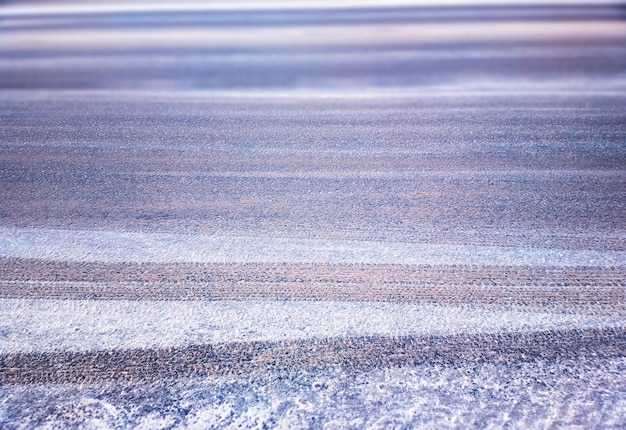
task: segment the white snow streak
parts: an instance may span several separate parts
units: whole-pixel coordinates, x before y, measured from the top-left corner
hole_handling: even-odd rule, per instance
[[[187,262],[210,263],[353,263],[407,264],[511,265],[572,267],[579,266],[613,266],[626,264],[626,251],[614,251],[550,249],[544,248],[455,245],[391,242],[326,240],[283,238],[195,235],[109,231],[63,230],[8,227],[0,227],[0,257],[36,258],[51,260],[97,262]]]
[[[0,353],[19,352],[39,352],[59,350],[80,351],[114,349],[184,346],[195,344],[309,339],[341,336],[390,335],[449,335],[463,333],[492,333],[512,331],[531,331],[623,325],[623,319],[584,315],[489,310],[467,306],[448,306],[393,303],[288,301],[283,302],[251,301],[120,301],[0,299]]]

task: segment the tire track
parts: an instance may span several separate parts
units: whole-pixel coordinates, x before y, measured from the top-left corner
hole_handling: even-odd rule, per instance
[[[626,266],[557,266],[551,267],[507,266],[437,265],[370,264],[278,263],[144,263],[128,262],[118,263],[63,261],[21,258],[0,258],[0,279],[8,281],[58,281],[81,282],[182,282],[210,283],[247,281],[272,283],[291,282],[343,283],[347,282],[408,283],[426,284],[481,285],[591,286],[602,285],[626,287]]]
[[[514,306],[538,309],[543,308],[565,312],[600,313],[607,315],[626,315],[626,267],[554,267],[550,268],[461,266],[415,266],[376,264],[206,264],[180,263],[161,264],[145,263],[82,263],[10,258],[0,260],[0,298],[20,298],[86,300],[316,300],[343,301],[384,301],[414,303],[467,304],[480,304],[498,307]]]
[[[417,365],[427,363],[449,364],[491,362],[517,363],[524,362],[550,362],[561,360],[607,359],[626,356],[626,328],[605,328],[600,329],[513,333],[420,337],[409,336],[397,337],[354,337],[281,342],[257,342],[165,348],[79,352],[9,354],[0,355],[0,384],[73,383],[87,383],[103,381],[136,381],[214,375],[247,376],[251,373],[284,372],[336,369],[353,372],[404,365]]]

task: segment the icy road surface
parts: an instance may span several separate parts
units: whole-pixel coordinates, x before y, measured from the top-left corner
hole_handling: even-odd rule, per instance
[[[622,428],[626,427],[626,18],[620,3],[538,2],[512,6],[503,1],[447,2],[346,0],[341,2],[160,3],[156,2],[4,2],[0,7],[0,428]]]

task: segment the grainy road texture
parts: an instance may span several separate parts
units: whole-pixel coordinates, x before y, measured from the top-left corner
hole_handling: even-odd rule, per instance
[[[300,4],[255,2],[190,4],[97,2],[88,4],[41,2],[4,2],[0,7],[0,416],[1,428],[491,428],[626,428],[626,16],[624,4],[498,4],[434,6],[408,0],[385,6],[366,1]]]

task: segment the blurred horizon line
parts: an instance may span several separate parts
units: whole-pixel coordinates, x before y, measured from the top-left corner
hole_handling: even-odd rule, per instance
[[[521,1],[499,0],[391,0],[387,2],[372,0],[342,0],[331,2],[324,0],[311,0],[294,3],[282,1],[261,1],[247,0],[231,2],[220,1],[204,2],[183,2],[177,3],[146,1],[130,2],[122,2],[115,0],[109,0],[90,4],[67,2],[21,2],[13,4],[9,2],[0,7],[0,17],[40,15],[62,15],[85,14],[116,13],[217,11],[258,11],[281,10],[287,11],[320,10],[386,9],[401,8],[421,8],[436,9],[461,8],[549,8],[583,7],[594,8],[614,7],[626,8],[626,3],[622,0],[603,0],[599,2],[588,0],[529,0]]]

